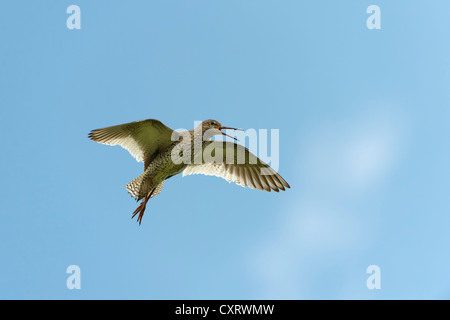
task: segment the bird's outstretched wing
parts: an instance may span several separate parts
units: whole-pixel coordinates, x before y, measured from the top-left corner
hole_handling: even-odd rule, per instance
[[[273,190],[277,192],[281,190],[285,191],[285,188],[290,188],[289,184],[274,170],[243,146],[232,142],[212,141],[203,149],[203,157],[201,163],[197,164],[189,164],[183,172],[183,176],[197,174],[211,175],[223,178],[229,182],[234,182],[243,187],[247,186],[253,189],[264,190],[269,192]]]
[[[139,162],[144,161],[144,167],[146,168],[156,155],[160,151],[168,147],[172,142],[171,138],[174,131],[162,123],[161,121],[153,119],[149,119],[93,130],[87,136],[92,140],[103,144],[112,145],[119,145],[130,152],[131,155]]]

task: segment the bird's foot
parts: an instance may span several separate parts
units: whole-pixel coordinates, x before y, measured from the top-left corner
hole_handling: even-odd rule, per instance
[[[132,218],[132,219],[139,213],[137,220],[137,221],[139,224],[140,225],[142,221],[143,216],[146,208],[147,201],[145,198],[133,213]]]
[[[133,211],[132,219],[139,213],[137,220],[138,223],[141,224],[142,220],[146,207],[146,205],[148,201],[153,193],[155,189],[153,189],[145,198],[134,212]]]

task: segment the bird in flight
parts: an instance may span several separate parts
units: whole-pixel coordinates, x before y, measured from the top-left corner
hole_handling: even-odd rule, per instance
[[[211,175],[223,178],[229,182],[234,182],[243,187],[268,191],[273,190],[277,192],[290,188],[289,184],[274,170],[243,146],[233,142],[210,140],[214,135],[224,135],[235,139],[222,131],[226,129],[242,130],[223,126],[216,120],[206,120],[193,130],[181,132],[174,131],[158,120],[149,119],[93,130],[87,135],[93,141],[108,145],[119,145],[128,151],[138,162],[144,162],[144,173],[126,185],[127,192],[138,201],[143,200],[133,213],[132,218],[139,214],[137,220],[140,226],[148,200],[160,193],[166,180],[182,172],[183,176],[195,174]]]

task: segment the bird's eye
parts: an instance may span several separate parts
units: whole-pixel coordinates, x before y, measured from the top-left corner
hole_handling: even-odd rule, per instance
[[[209,124],[214,125],[215,125],[215,122],[214,121]]]

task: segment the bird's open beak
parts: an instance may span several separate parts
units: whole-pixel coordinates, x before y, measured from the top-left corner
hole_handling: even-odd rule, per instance
[[[221,131],[222,135],[224,135],[233,139],[239,141],[238,139],[227,134],[222,131],[222,130],[227,129],[232,130],[245,131],[242,129],[240,129],[228,127],[220,127],[219,130]]]

